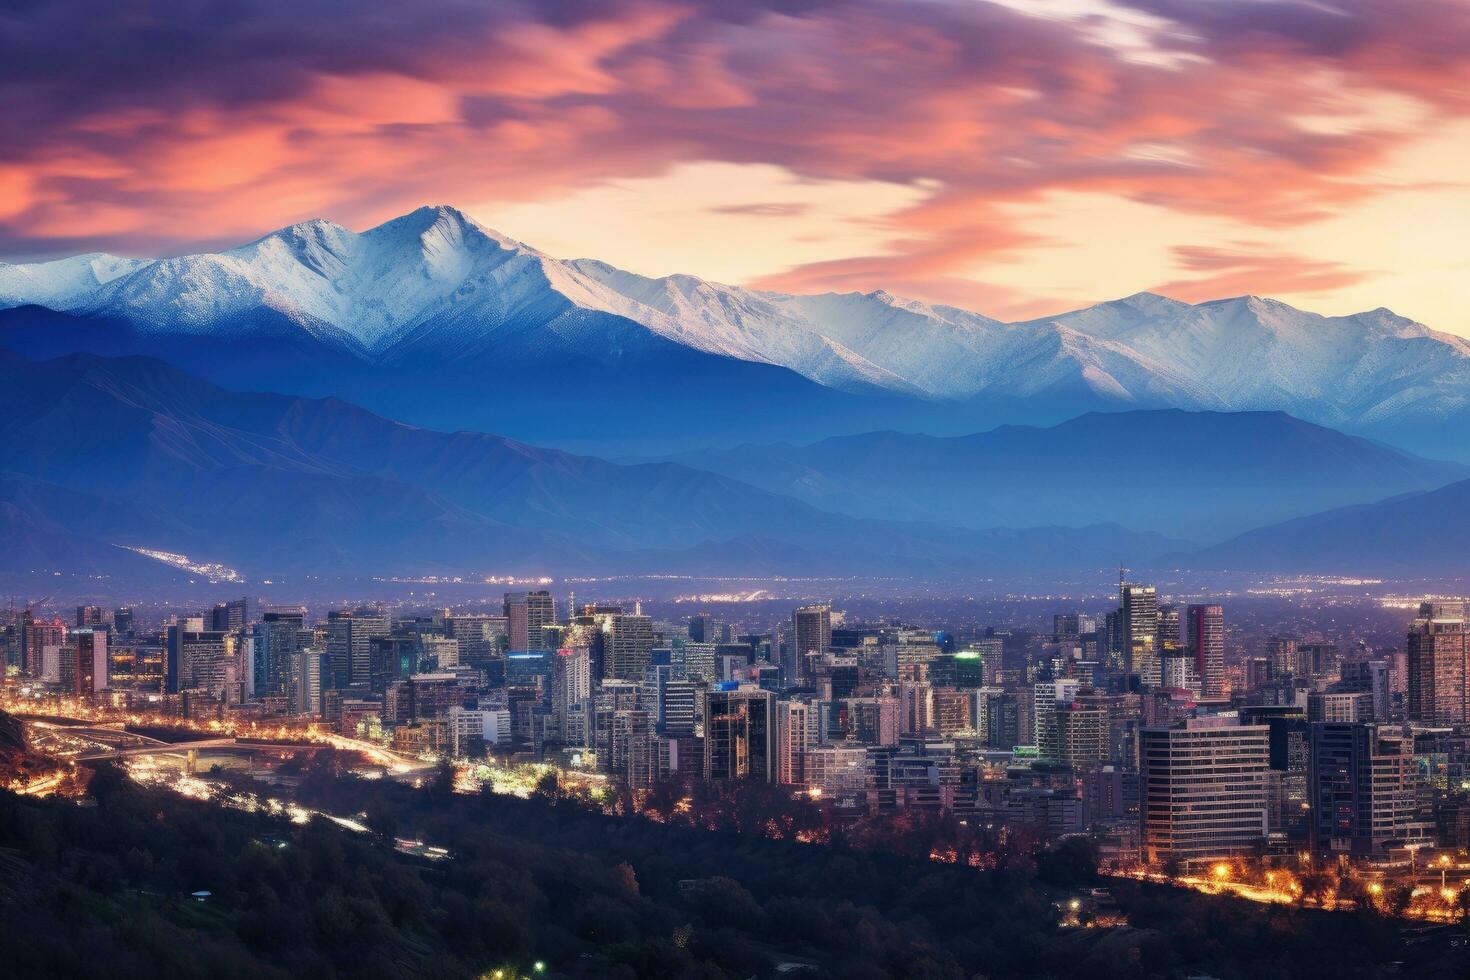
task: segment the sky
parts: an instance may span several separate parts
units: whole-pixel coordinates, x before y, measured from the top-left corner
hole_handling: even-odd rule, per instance
[[[226,248],[299,220],[323,216],[362,229],[427,203],[454,203],[491,227],[561,257],[593,256],[646,275],[676,272],[791,292],[875,290],[962,306],[1005,319],[1039,316],[1151,288],[1190,302],[1254,292],[1330,314],[1385,306],[1439,329],[1470,336],[1470,0],[557,0],[550,2],[303,0],[15,1],[0,14],[0,259],[22,261],[95,250],[147,256]]]

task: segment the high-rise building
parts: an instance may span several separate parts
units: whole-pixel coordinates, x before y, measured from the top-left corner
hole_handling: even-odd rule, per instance
[[[372,665],[372,638],[389,635],[390,629],[389,618],[381,611],[365,607],[350,611],[336,610],[328,613],[326,649],[331,667],[332,687],[339,688],[354,686],[369,687],[371,683]]]
[[[777,728],[776,781],[784,785],[801,785],[804,781],[804,757],[810,747],[809,740],[812,729],[809,723],[810,705],[801,701],[783,700],[777,703]]]
[[[42,672],[44,653],[47,648],[59,649],[66,644],[66,628],[58,617],[48,621],[35,619],[33,614],[28,608],[22,616],[20,632],[20,664],[22,672],[34,676],[40,676]]]
[[[289,657],[292,666],[288,697],[293,711],[303,715],[318,716],[322,714],[323,678],[330,676],[330,661],[324,647],[305,646]]]
[[[1059,705],[1072,703],[1078,693],[1081,684],[1075,679],[1066,678],[1035,683],[1033,690],[1033,720],[1039,756],[1055,762],[1060,758],[1055,723],[1056,711]]]
[[[1467,700],[1467,661],[1468,648],[1463,602],[1426,602],[1421,604],[1418,617],[1411,627],[1407,642],[1408,710],[1409,719],[1432,725],[1457,725],[1470,721],[1470,705]]]
[[[698,642],[690,641],[682,646],[686,676],[691,680],[698,682],[712,682],[718,680],[719,672],[717,656],[719,644],[708,642]]]
[[[1099,765],[1109,759],[1109,730],[1107,713],[1102,707],[1078,702],[1069,702],[1056,705],[1052,713],[1052,758],[1060,764],[1081,772]]]
[[[1176,650],[1181,648],[1181,618],[1177,606],[1170,604],[1158,605],[1158,649],[1161,654]]]
[[[705,777],[713,781],[743,779],[770,782],[775,780],[776,732],[775,699],[772,692],[756,688],[739,688],[732,684],[723,684],[707,692],[705,715]]]
[[[651,617],[639,614],[616,613],[602,617],[604,677],[640,682],[649,664],[653,640]]]
[[[564,648],[557,651],[552,661],[552,709],[554,721],[564,745],[582,747],[590,745],[593,698],[593,677],[590,652],[585,648]]]
[[[77,606],[75,626],[79,628],[90,627],[104,627],[112,624],[112,614],[96,605]]]
[[[697,643],[711,643],[722,642],[719,634],[718,625],[710,613],[697,613],[689,619],[688,634],[690,640]]]
[[[920,680],[905,680],[900,684],[899,695],[901,716],[900,725],[900,734],[930,735],[936,732],[934,709],[933,687],[929,682]]]
[[[235,637],[230,632],[196,629],[201,619],[195,618],[167,627],[165,690],[171,693],[189,690],[203,691],[214,697],[221,697],[243,680],[242,666],[236,662]]]
[[[1312,844],[1318,852],[1364,856],[1382,854],[1392,843],[1404,841],[1412,832],[1416,818],[1415,769],[1412,738],[1377,724],[1316,722],[1311,725],[1309,788]]]
[[[1121,583],[1120,588],[1120,607],[1119,616],[1124,664],[1127,672],[1138,673],[1141,683],[1158,687],[1162,680],[1158,646],[1158,615],[1157,592],[1155,586]]]
[[[788,684],[800,683],[806,676],[806,662],[809,657],[825,653],[832,643],[831,607],[824,604],[800,606],[794,610],[793,619],[791,671],[785,679]]]
[[[74,675],[63,678],[63,682],[77,696],[88,696],[105,690],[109,684],[109,660],[108,633],[107,628],[100,626],[77,629],[72,636],[76,646]]]
[[[1310,667],[1304,662],[1299,650],[1298,640],[1294,637],[1274,636],[1268,640],[1268,655],[1272,677],[1277,680],[1289,678],[1304,682],[1310,676]]]
[[[983,717],[980,723],[980,728],[985,738],[985,744],[993,748],[1010,750],[1021,743],[1021,701],[1016,694],[998,689],[982,689],[978,692],[980,711]]]
[[[516,651],[554,649],[547,628],[556,626],[555,604],[549,590],[536,590],[522,593],[506,593],[504,597],[504,612],[508,625],[510,649]]]
[[[675,737],[693,735],[695,726],[697,685],[679,676],[677,668],[670,662],[651,664],[646,668],[640,698],[640,706],[648,712],[650,725],[655,733]]]
[[[456,614],[444,617],[444,631],[446,636],[457,641],[459,645],[458,654],[460,664],[487,670],[493,658],[501,657],[508,649],[527,649],[510,644],[510,626],[508,617],[483,614]]]
[[[1391,713],[1391,687],[1389,662],[1385,660],[1357,660],[1344,662],[1340,670],[1340,680],[1337,686],[1338,690],[1367,693],[1371,695],[1373,707],[1372,719],[1381,722],[1389,720]]]
[[[1143,853],[1146,861],[1159,863],[1176,861],[1187,867],[1256,850],[1267,834],[1267,772],[1269,765],[1269,728],[1264,725],[1240,725],[1238,719],[1223,716],[1189,720],[1170,728],[1144,728],[1140,733],[1140,770]]]
[[[284,693],[290,684],[292,659],[305,644],[304,610],[272,610],[264,613],[260,622],[254,626],[255,675],[254,684],[256,690],[263,694]]]
[[[216,604],[212,609],[210,628],[214,631],[232,631],[242,629],[253,620],[252,602],[247,597]]]
[[[1193,658],[1196,675],[1199,679],[1202,697],[1207,700],[1216,700],[1225,698],[1224,627],[1223,607],[1216,604],[1192,604],[1187,607],[1187,649]]]
[[[1076,640],[1080,639],[1083,635],[1096,632],[1097,626],[1095,617],[1074,613],[1068,614],[1054,614],[1053,619],[1053,637],[1057,640],[1069,639]]]

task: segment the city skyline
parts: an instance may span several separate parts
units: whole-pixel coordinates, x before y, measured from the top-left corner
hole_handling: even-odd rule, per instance
[[[1470,284],[1464,265],[1470,181],[1470,0],[251,0],[32,0],[0,21],[0,815],[0,951],[19,980],[358,978],[470,980],[1429,980],[1470,976]]]

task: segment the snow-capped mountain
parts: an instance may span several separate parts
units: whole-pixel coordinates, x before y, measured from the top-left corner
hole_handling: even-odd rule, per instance
[[[801,415],[814,437],[903,422],[950,433],[1001,421],[1049,422],[1095,407],[1281,410],[1322,424],[1397,437],[1430,427],[1450,434],[1460,455],[1470,450],[1457,422],[1470,405],[1470,343],[1381,310],[1328,318],[1253,296],[1192,305],[1145,293],[1053,317],[1008,324],[966,310],[899,299],[884,292],[795,296],[727,286],[684,275],[648,279],[593,260],[559,260],[478,224],[452,207],[423,208],[362,233],[320,219],[291,226],[229,251],[149,261],[94,254],[0,270],[0,343],[37,356],[76,350],[156,354],[228,384],[247,362],[259,386],[358,396],[376,408],[412,417],[417,404],[472,412],[463,425],[499,423],[504,411],[596,413],[624,424],[641,416],[608,408],[619,383],[625,396],[668,399],[669,420],[685,421],[685,402],[738,393],[748,418],[762,403],[772,422]],[[389,382],[421,388],[375,400],[371,389]],[[739,427],[740,404],[731,404],[729,433],[757,438]],[[574,396],[547,390],[574,384],[593,389]],[[290,369],[272,364],[280,350],[291,350]],[[490,418],[472,415],[481,402],[496,405]],[[452,422],[443,410],[425,421]]]

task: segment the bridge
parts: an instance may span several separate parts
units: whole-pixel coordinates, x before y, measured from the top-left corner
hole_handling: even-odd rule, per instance
[[[150,744],[119,747],[98,748],[78,755],[75,760],[81,762],[107,760],[119,760],[133,757],[184,754],[187,773],[196,771],[199,751],[288,752],[316,752],[333,746],[317,743],[280,743],[245,741],[232,737],[221,737],[184,742],[168,743],[150,740]]]
[[[415,780],[432,767],[433,763],[399,753],[378,744],[337,734],[326,734],[320,742],[274,742],[229,736],[214,736],[178,742],[169,742],[126,730],[123,722],[102,721],[98,722],[19,715],[32,728],[60,732],[102,745],[76,756],[77,761],[93,761],[155,755],[184,754],[189,772],[194,772],[198,751],[237,752],[314,752],[329,748],[361,753],[377,765],[382,766],[393,778]]]

